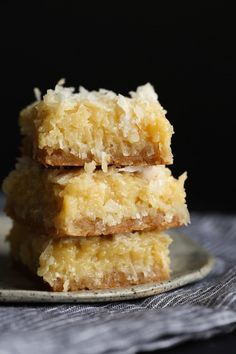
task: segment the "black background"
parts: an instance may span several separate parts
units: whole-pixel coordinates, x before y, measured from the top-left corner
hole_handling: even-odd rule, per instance
[[[235,182],[234,166],[235,158],[235,111],[236,85],[234,49],[235,45],[235,15],[233,10],[228,7],[228,2],[135,1],[117,2],[81,1],[54,1],[15,1],[1,2],[1,134],[0,138],[1,164],[0,175],[1,179],[13,168],[18,151],[20,140],[17,120],[19,110],[33,100],[33,87],[38,86],[44,93],[47,88],[52,88],[60,78],[65,77],[68,85],[77,87],[82,85],[89,89],[107,88],[125,94],[139,85],[149,81],[155,86],[161,103],[168,110],[168,117],[175,129],[172,146],[175,158],[175,162],[172,169],[175,175],[187,170],[189,178],[187,184],[188,202],[191,210],[235,212],[236,206],[234,202]]]

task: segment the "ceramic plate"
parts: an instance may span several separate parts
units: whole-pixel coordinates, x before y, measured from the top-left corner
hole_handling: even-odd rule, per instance
[[[214,260],[210,254],[184,234],[176,232],[171,232],[173,242],[170,249],[172,274],[170,281],[159,283],[153,283],[110,290],[86,291],[71,292],[67,293],[52,292],[41,290],[36,281],[10,266],[9,251],[7,243],[3,241],[4,237],[7,233],[11,224],[10,220],[4,216],[0,216],[0,302],[68,302],[102,302],[135,299],[150,296],[171,290],[201,279],[205,277],[213,268]]]

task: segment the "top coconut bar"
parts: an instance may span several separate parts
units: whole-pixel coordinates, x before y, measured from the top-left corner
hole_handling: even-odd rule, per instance
[[[38,92],[37,101],[24,109],[20,115],[21,130],[24,137],[23,152],[47,166],[82,166],[86,163],[93,161],[106,172],[108,165],[116,165],[120,166],[139,165],[172,164],[172,155],[170,145],[173,128],[165,116],[166,111],[160,105],[153,87],[149,83],[137,88],[136,92],[130,92],[130,98],[104,89],[97,91],[88,91],[81,86],[77,94],[73,88],[63,87],[64,82],[60,81],[53,90],[48,90],[41,100]]]

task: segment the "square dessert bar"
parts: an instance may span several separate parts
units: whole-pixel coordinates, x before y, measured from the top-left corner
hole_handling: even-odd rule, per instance
[[[53,291],[74,291],[84,289],[99,289],[120,287],[157,281],[169,280],[170,272],[169,246],[172,241],[168,235],[155,232],[151,232],[130,234],[121,234],[117,235],[100,237],[62,238],[57,239],[35,232],[24,226],[15,223],[8,238],[10,242],[12,255],[14,260],[19,262],[43,279],[50,287]]]
[[[136,92],[131,92],[129,97],[117,95],[113,92],[102,89],[90,92],[81,87],[79,93],[74,93],[74,88],[66,88],[59,84],[54,90],[48,90],[44,97],[23,110],[20,115],[21,132],[24,136],[23,152],[33,157],[44,165],[59,166],[82,166],[87,162],[95,161],[96,165],[102,166],[105,172],[108,165],[114,164],[118,166],[168,164],[172,164],[172,155],[170,145],[173,128],[165,116],[165,111],[157,99],[157,95],[150,84],[138,87]]]
[[[106,173],[101,170],[93,170],[92,163],[80,169],[47,169],[27,158],[21,158],[15,170],[11,172],[2,186],[6,194],[6,213],[20,223],[36,227],[46,233],[57,236],[87,236],[104,235],[151,229],[161,230],[185,224],[189,221],[189,216],[185,202],[184,182],[186,178],[186,173],[176,179],[171,175],[170,170],[163,166],[155,166],[139,168],[135,167],[128,167],[120,169],[110,167]]]

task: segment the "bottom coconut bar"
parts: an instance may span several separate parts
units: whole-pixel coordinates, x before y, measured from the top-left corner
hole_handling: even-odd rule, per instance
[[[169,247],[171,240],[167,234],[154,232],[137,232],[134,234],[120,234],[109,236],[98,237],[64,238],[53,238],[44,235],[40,235],[24,226],[15,223],[8,238],[10,243],[13,259],[20,262],[44,280],[50,287],[54,291],[73,291],[85,289],[100,289],[122,287],[129,285],[135,285],[150,282],[163,281],[169,279],[170,273],[170,268]]]

